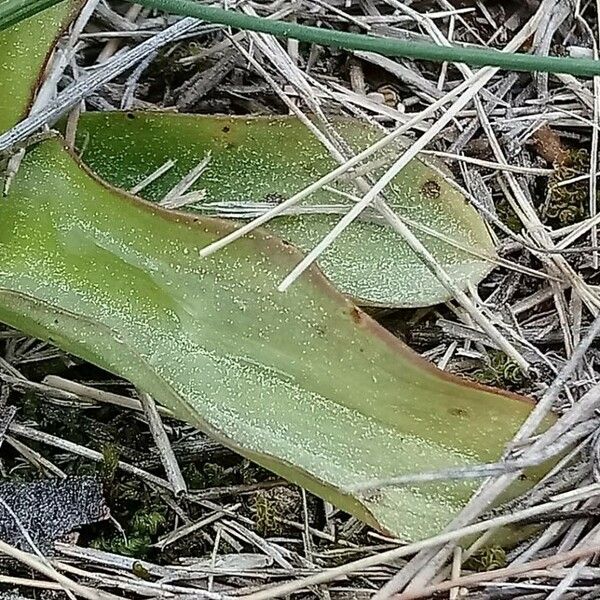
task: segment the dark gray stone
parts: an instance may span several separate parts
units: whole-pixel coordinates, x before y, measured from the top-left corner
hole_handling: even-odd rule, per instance
[[[54,542],[81,526],[109,518],[109,511],[104,501],[101,482],[92,477],[69,477],[65,479],[47,479],[25,483],[5,482],[0,484],[0,539],[20,549],[31,552],[32,548],[21,532],[23,527],[39,549],[45,554],[51,554]],[[21,524],[21,528],[5,505],[11,508]]]

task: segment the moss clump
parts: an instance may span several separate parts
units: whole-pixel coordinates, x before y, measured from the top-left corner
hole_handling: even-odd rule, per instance
[[[112,444],[106,444],[102,449],[103,460],[99,468],[101,478],[104,483],[105,487],[109,487],[112,483],[115,477],[119,461],[120,455],[118,448]]]
[[[585,174],[589,170],[590,160],[588,151],[584,149],[573,149],[568,152],[566,160],[555,165],[555,172],[550,176],[548,188],[548,196],[543,213],[543,221],[553,225],[564,226],[574,223],[586,217],[588,212],[589,196],[589,180],[585,178],[567,185],[559,185],[563,182]]]
[[[280,535],[284,530],[282,519],[295,520],[299,518],[300,513],[302,506],[302,500],[300,492],[296,488],[286,487],[278,487],[267,490],[260,490],[254,494],[250,506],[256,525],[257,532],[261,535],[265,536],[272,535]]]
[[[522,224],[517,214],[506,199],[505,197],[496,202],[495,204],[497,216],[500,221],[513,232],[518,233],[522,230]]]
[[[491,547],[486,547],[476,552],[466,561],[464,565],[467,569],[480,572],[493,570],[505,567],[507,563],[506,554],[504,550],[499,546],[489,546]]]
[[[508,389],[520,389],[526,381],[527,377],[523,372],[517,363],[512,360],[505,354],[498,351],[490,352],[490,357],[489,364],[473,373],[474,378],[481,383],[497,387]]]
[[[209,462],[203,464],[191,463],[182,466],[182,472],[187,483],[190,489],[205,489],[222,487],[234,485],[255,483],[267,478],[272,475],[246,460],[241,460],[229,466],[224,466],[220,464]]]
[[[107,538],[102,536],[96,539],[91,541],[91,546],[98,549],[114,553],[137,558],[147,558],[153,539],[161,528],[165,525],[166,521],[164,513],[158,510],[148,510],[144,509],[136,512],[131,519],[129,530],[126,532],[125,536],[117,535]]]

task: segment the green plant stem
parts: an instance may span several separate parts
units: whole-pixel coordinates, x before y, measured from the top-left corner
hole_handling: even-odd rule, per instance
[[[0,2],[0,31],[8,28],[40,12],[57,4],[63,0],[5,0]]]
[[[141,5],[179,15],[196,17],[205,21],[307,42],[353,50],[368,51],[384,55],[442,62],[458,62],[476,66],[493,66],[518,71],[563,73],[579,76],[600,76],[600,61],[591,59],[532,55],[519,53],[506,53],[484,47],[442,46],[432,43],[371,36],[302,25],[253,16],[212,6],[205,6],[191,0],[135,0]],[[60,2],[60,0],[0,0],[0,31],[36,14]]]
[[[577,76],[591,76],[600,75],[600,61],[583,58],[553,57],[514,53],[506,53],[484,47],[442,46],[433,43],[401,40],[393,38],[371,36],[302,25],[253,16],[212,6],[206,6],[190,0],[135,0],[138,4],[171,13],[199,18],[207,22],[230,26],[240,29],[266,33],[285,38],[291,38],[306,42],[352,50],[368,51],[384,55],[426,60],[437,62],[457,62],[477,66],[493,66],[516,71],[565,73]]]

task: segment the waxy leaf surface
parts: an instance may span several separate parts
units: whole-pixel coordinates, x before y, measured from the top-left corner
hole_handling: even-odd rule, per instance
[[[231,230],[231,223],[165,211],[110,188],[87,173],[56,139],[42,142],[27,154],[8,197],[0,205],[0,320],[58,346],[127,379],[184,418],[256,462],[297,483],[381,529],[410,540],[438,532],[466,502],[476,485],[472,482],[450,482],[386,489],[365,498],[347,493],[346,487],[369,479],[498,459],[504,445],[530,411],[528,401],[467,383],[442,372],[420,358],[338,293],[316,269],[308,272],[285,294],[276,291],[276,284],[299,258],[297,250],[260,231],[207,259],[199,258],[199,249]]]
[[[275,202],[293,195],[337,166],[326,150],[299,119],[282,117],[219,117],[165,113],[116,113],[86,113],[79,124],[79,141],[84,160],[93,170],[118,187],[129,189],[169,160],[177,161],[172,169],[140,192],[144,198],[155,201],[160,199],[210,151],[210,164],[193,189],[207,190],[205,200],[196,210],[215,202]],[[448,300],[452,296],[398,235],[373,213],[366,212],[366,218],[353,223],[319,260],[320,267],[339,289],[364,304],[404,307],[427,306]],[[459,248],[414,227],[414,231],[460,289],[479,282],[494,265],[483,257],[494,257],[493,245],[483,221],[462,195],[449,185],[441,174],[423,161],[414,159],[387,188],[386,197],[398,214],[458,242]],[[269,230],[308,252],[326,235],[340,218],[340,214],[307,214],[275,218],[268,225]],[[363,150],[382,134],[357,120],[334,120],[336,131],[356,151]],[[377,165],[372,175],[380,175],[405,148],[396,143],[374,155],[370,162]],[[353,200],[322,189],[307,200],[309,204],[350,206]],[[351,182],[342,180],[336,187],[354,195],[359,193]],[[464,249],[476,251],[477,257]]]
[[[7,29],[0,32],[0,134],[26,116],[27,110],[31,105],[42,71],[53,45],[61,30],[66,26],[81,2],[77,0],[68,0],[60,3]]]
[[[374,478],[494,460],[531,409],[528,401],[469,384],[443,373],[413,353],[336,291],[316,269],[309,271],[286,294],[276,292],[276,284],[300,258],[297,250],[260,230],[208,259],[200,259],[198,250],[233,229],[231,223],[165,211],[110,187],[91,174],[67,151],[59,138],[40,143],[27,153],[7,197],[0,202],[0,321],[39,337],[127,379],[190,422],[256,462],[301,485],[382,530],[410,540],[438,532],[467,501],[476,483],[452,482],[387,489],[366,497],[349,493],[347,487]],[[233,198],[243,191],[259,198],[271,192],[273,180],[289,178],[288,194],[306,181],[303,145],[307,137],[293,122],[283,121],[270,128],[249,125],[228,142],[227,121],[198,124],[197,139],[212,130],[211,149],[234,176],[240,172],[248,187],[227,187],[227,177],[217,174],[209,192],[219,199]],[[0,127],[10,127],[26,111],[50,46],[63,23],[64,13],[46,13],[0,35],[0,74],[0,107],[5,109]],[[105,128],[104,138],[88,128],[90,145],[83,157],[107,178],[127,186],[138,182],[143,175],[133,153],[123,155],[126,124],[139,118],[95,116],[83,120]],[[280,146],[282,134],[304,159],[286,171],[272,159],[254,180],[246,138]],[[159,159],[142,164],[149,172],[162,161],[165,129],[162,125],[145,139],[136,134],[133,146],[144,156]],[[200,145],[177,157],[182,173],[199,160],[205,149]],[[220,155],[213,146],[216,140],[228,150]],[[315,163],[309,170],[310,179],[320,171]],[[522,480],[513,493],[531,484]]]

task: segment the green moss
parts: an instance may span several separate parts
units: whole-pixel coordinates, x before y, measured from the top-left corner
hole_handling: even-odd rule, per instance
[[[543,212],[543,221],[549,224],[559,226],[565,226],[576,222],[586,217],[588,212],[589,194],[589,182],[586,178],[571,184],[560,186],[561,182],[583,175],[589,170],[590,160],[588,151],[584,149],[571,149],[568,154],[568,159],[556,167],[554,174],[549,178],[549,197]]]
[[[129,528],[125,532],[125,536],[121,535],[116,535],[108,537],[101,536],[91,541],[90,545],[95,548],[127,556],[138,558],[146,558],[149,552],[153,539],[166,522],[165,516],[163,512],[158,510],[148,510],[144,509],[136,512],[133,516],[129,524]]]
[[[125,538],[116,536],[107,539],[103,537],[92,540],[90,547],[117,554],[138,558],[146,558],[152,539],[148,536],[134,536]]]
[[[140,511],[136,512],[133,517],[132,522],[134,533],[141,535],[156,535],[158,532],[160,527],[165,524],[165,517],[163,513],[155,510],[150,512]]]
[[[105,485],[106,486],[110,486],[114,479],[118,465],[120,455],[118,449],[112,444],[107,444],[102,448],[103,461],[100,465],[100,475]]]
[[[151,580],[152,577],[149,571],[139,562],[134,562],[132,569],[133,574],[137,577],[144,580]]]
[[[282,534],[284,530],[282,519],[294,520],[298,519],[302,504],[301,496],[299,492],[296,488],[286,487],[277,487],[266,490],[261,490],[255,493],[250,504],[250,508],[255,521],[257,532],[263,536],[276,535]]]
[[[160,50],[156,58],[152,63],[147,73],[150,79],[156,78],[170,82],[182,75],[194,70],[198,65],[187,66],[179,61],[183,59],[200,55],[204,50],[201,44],[194,40],[182,42],[172,47]]]
[[[501,568],[507,565],[506,552],[499,546],[488,546],[476,552],[466,561],[464,566],[468,569],[480,572],[493,570]]]
[[[481,383],[506,389],[520,389],[527,379],[527,377],[523,372],[517,363],[512,360],[505,354],[499,351],[494,351],[490,352],[490,363],[473,374],[474,378]]]
[[[495,204],[497,216],[501,222],[513,232],[518,233],[522,228],[522,224],[519,218],[504,196],[502,199]]]
[[[275,503],[265,493],[256,493],[252,506],[257,531],[262,535],[276,534],[281,533],[281,528],[280,523],[277,519],[277,509]]]

